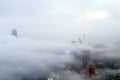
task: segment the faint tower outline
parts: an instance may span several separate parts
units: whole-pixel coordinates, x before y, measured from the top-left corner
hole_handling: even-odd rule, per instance
[[[13,27],[12,32],[11,34],[16,37],[18,37],[17,29],[15,27],[14,29]]]

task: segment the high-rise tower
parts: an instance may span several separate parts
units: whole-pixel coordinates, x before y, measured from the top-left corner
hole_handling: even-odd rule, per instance
[[[12,35],[16,37],[18,37],[17,32],[17,30],[16,29],[12,29]]]

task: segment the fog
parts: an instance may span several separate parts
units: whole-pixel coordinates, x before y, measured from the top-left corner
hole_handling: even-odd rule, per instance
[[[120,1],[116,0],[18,0],[0,0],[0,80],[42,80],[40,79],[46,77],[48,78],[55,73],[61,75],[62,80],[83,80],[87,78],[82,75],[86,74],[86,69],[84,66],[81,71],[82,64],[85,64],[81,61],[85,54],[89,55],[88,66],[91,64],[96,67],[99,73],[99,80],[107,80],[103,77],[112,73],[120,74],[120,68],[119,64],[120,60],[120,36],[119,38],[120,32],[120,13],[119,9],[120,5]],[[75,66],[79,67],[76,64],[81,65],[76,72]],[[65,70],[70,67],[74,70]],[[91,78],[91,80],[95,80],[97,79]],[[12,35],[10,34],[12,30]],[[11,35],[17,36],[15,37]],[[102,69],[101,67],[102,64]],[[103,67],[104,64],[104,69]]]
[[[1,46],[0,44],[0,80],[16,80],[16,78],[18,73],[18,77],[21,76],[21,78],[25,76],[30,74],[42,73],[42,71],[44,72],[48,72],[52,69],[49,67],[55,66],[64,67],[64,64],[72,61],[72,60],[71,56],[66,56],[64,53],[65,50],[70,48],[66,47],[65,48],[63,44],[57,44],[52,42],[44,41],[37,41],[27,38],[17,38],[13,36],[0,36],[1,40],[0,41]],[[41,74],[37,74],[39,75]],[[19,78],[17,79],[18,80]]]
[[[44,76],[55,70],[54,69],[55,67],[60,68],[65,68],[66,64],[75,62],[74,61],[74,57],[72,54],[73,51],[77,52],[77,55],[86,54],[84,53],[88,52],[90,53],[92,57],[91,57],[92,59],[96,58],[103,59],[103,60],[107,58],[113,59],[116,58],[120,59],[120,54],[119,56],[120,51],[119,48],[120,46],[115,44],[115,43],[108,44],[90,43],[81,44],[81,46],[79,43],[74,45],[69,45],[72,43],[67,44],[63,43],[48,41],[49,40],[39,41],[28,38],[17,38],[13,36],[7,35],[1,35],[0,38],[0,76],[0,80],[21,80],[25,77],[27,77],[29,79],[36,79]],[[84,78],[77,73],[76,72],[68,71],[64,70],[66,71],[60,71],[60,72],[64,78],[62,79],[69,80],[73,80],[71,79],[80,80],[84,80]],[[119,70],[116,70],[116,72],[119,72]],[[76,46],[76,47],[73,46],[77,45]],[[69,49],[70,52],[68,52]],[[109,69],[108,71],[110,71]],[[66,53],[67,52],[67,55]],[[106,70],[107,72],[107,69]]]

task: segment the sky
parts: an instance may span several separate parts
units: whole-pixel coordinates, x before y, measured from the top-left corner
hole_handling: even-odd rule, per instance
[[[119,0],[0,0],[0,35],[10,35],[11,33],[11,29],[16,28],[20,37],[29,37],[34,39],[38,39],[57,40],[72,40],[82,36],[83,34],[92,38],[93,37],[97,39],[99,38],[106,39],[118,39],[120,34],[119,32],[120,28],[120,22],[119,24],[120,17],[119,13],[120,13],[119,9],[120,5],[119,6],[120,2]]]

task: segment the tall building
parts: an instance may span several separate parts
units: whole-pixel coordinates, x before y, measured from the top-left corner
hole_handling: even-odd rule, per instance
[[[12,35],[16,37],[18,37],[17,32],[17,30],[16,29],[12,29]]]
[[[84,53],[82,56],[82,62],[83,68],[86,68],[88,65],[88,63],[90,59],[90,52],[86,50],[82,52]]]
[[[86,76],[88,77],[97,76],[99,74],[96,68],[92,65],[88,65],[87,67],[87,71]]]

